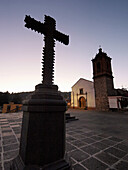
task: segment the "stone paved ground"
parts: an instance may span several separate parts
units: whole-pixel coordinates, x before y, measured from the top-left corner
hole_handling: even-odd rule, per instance
[[[121,113],[112,112],[104,113],[100,112],[100,113],[92,111],[72,110],[71,109],[67,111],[79,118],[79,120],[66,123],[66,149],[72,163],[73,169],[76,170],[128,170],[128,113],[119,112]],[[18,153],[20,136],[22,117],[22,112],[18,113],[0,114],[0,136],[1,140],[0,141],[0,170],[9,170],[9,163]]]

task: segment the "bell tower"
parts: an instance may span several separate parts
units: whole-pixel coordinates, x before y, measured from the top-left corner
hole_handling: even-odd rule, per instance
[[[108,96],[114,95],[114,88],[113,79],[111,63],[111,58],[107,56],[107,54],[103,52],[101,48],[99,48],[99,53],[97,54],[96,55],[94,59],[92,59],[93,67],[93,75],[94,83],[95,93],[96,105],[96,109],[99,110],[105,111],[109,110],[109,107]]]

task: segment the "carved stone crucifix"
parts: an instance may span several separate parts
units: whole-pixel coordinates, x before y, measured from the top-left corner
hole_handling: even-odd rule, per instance
[[[56,30],[56,21],[52,18],[50,16],[46,16],[45,14],[45,21],[46,22],[42,23],[39,21],[34,20],[36,19],[29,17],[31,16],[26,16],[24,21],[26,22],[25,27],[30,28],[33,30],[38,32],[39,33],[44,34],[45,37],[44,38],[45,46],[43,48],[43,59],[42,65],[43,63],[42,73],[43,79],[42,83],[47,86],[51,86],[53,84],[54,74],[54,61],[55,53],[54,48],[55,44],[55,40],[59,41],[64,44],[67,45],[69,44],[69,36],[62,33]]]

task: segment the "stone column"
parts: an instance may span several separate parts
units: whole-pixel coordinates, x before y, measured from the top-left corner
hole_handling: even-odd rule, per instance
[[[11,169],[14,170],[56,170],[58,169],[63,170],[67,170],[71,169],[71,168],[68,162],[64,159],[65,153],[65,118],[66,104],[62,97],[60,95],[58,91],[58,87],[54,85],[47,87],[49,86],[44,86],[43,84],[39,84],[38,86],[37,84],[35,91],[29,100],[24,101],[23,108],[23,117],[21,137],[19,154],[17,158],[13,160],[13,163]]]

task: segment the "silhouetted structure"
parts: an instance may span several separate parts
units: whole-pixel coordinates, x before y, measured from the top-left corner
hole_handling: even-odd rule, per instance
[[[107,56],[107,54],[101,51],[103,50],[100,47],[99,51],[98,55],[97,53],[94,59],[92,59],[93,67],[93,73],[94,85],[95,93],[96,109],[99,110],[109,110],[109,105],[108,96],[112,96],[116,94],[115,93],[113,82],[113,78],[111,64],[111,58]]]
[[[65,119],[66,103],[58,91],[58,87],[55,85],[53,85],[53,77],[54,70],[53,72],[54,62],[54,50],[55,40],[62,42],[67,46],[69,42],[69,36],[63,34],[59,32],[55,29],[56,24],[54,19],[48,16],[45,16],[45,22],[43,23],[37,21],[29,16],[26,16],[25,19],[26,24],[25,25],[26,27],[45,35],[44,42],[45,40],[45,46],[43,50],[43,55],[44,53],[43,60],[43,79],[42,84],[37,85],[33,94],[30,99],[23,102],[23,120],[21,136],[20,149],[18,157],[13,161],[12,170],[24,170],[28,169],[35,170],[59,170],[57,169],[63,170],[67,170],[71,169],[69,165],[64,158],[65,154]]]
[[[25,27],[30,28],[33,30],[37,31],[37,32],[45,35],[44,37],[45,47],[43,49],[43,63],[42,61],[43,66],[42,70],[43,82],[44,85],[48,85],[48,86],[53,84],[53,83],[54,74],[53,76],[54,71],[54,52],[55,40],[59,41],[64,44],[67,45],[68,45],[69,41],[69,36],[66,35],[61,33],[56,30],[56,23],[54,19],[49,16],[46,16],[45,14],[45,21],[46,22],[42,23],[39,21],[34,20],[36,19],[29,17],[31,16],[26,16],[25,19],[25,23],[26,21]]]

